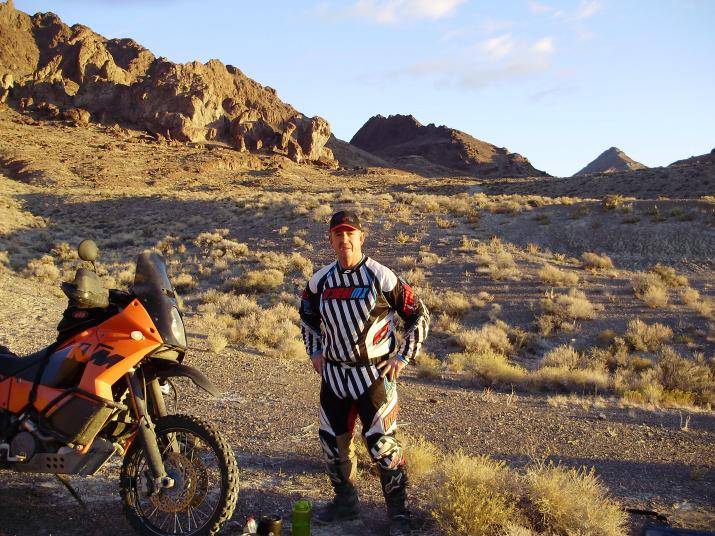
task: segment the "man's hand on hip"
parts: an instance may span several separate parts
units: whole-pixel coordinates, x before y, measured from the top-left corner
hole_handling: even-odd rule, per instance
[[[325,365],[325,360],[322,352],[320,352],[311,357],[311,361],[314,369],[319,375],[322,375],[322,372]]]
[[[406,363],[397,357],[392,358],[381,362],[376,365],[381,371],[381,377],[386,377],[391,381],[396,380],[402,370],[406,365]]]

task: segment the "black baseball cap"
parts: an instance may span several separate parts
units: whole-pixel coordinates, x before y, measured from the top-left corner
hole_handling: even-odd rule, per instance
[[[329,230],[332,231],[341,228],[346,228],[352,230],[362,230],[360,220],[358,216],[354,211],[349,210],[337,211],[331,218]]]

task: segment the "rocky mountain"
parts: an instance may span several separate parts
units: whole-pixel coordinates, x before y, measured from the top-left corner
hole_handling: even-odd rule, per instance
[[[618,171],[629,171],[648,168],[647,166],[635,161],[626,155],[623,151],[616,147],[612,147],[602,153],[594,160],[581,170],[574,174],[574,176],[596,173],[610,173]]]
[[[442,172],[471,175],[482,178],[546,176],[547,174],[534,168],[526,158],[518,154],[477,139],[461,131],[444,126],[422,125],[413,115],[392,115],[388,117],[378,115],[369,119],[351,139],[350,144],[375,155],[389,162],[396,167],[414,171],[427,165],[435,167]]]
[[[235,67],[216,60],[178,64],[156,56],[131,39],[108,39],[79,24],[69,27],[52,13],[39,13],[31,16],[14,8],[12,0],[0,4],[0,100],[14,99],[21,110],[29,109],[78,122],[92,121],[125,123],[176,141],[224,141],[242,150],[255,151],[263,149],[285,154],[297,162],[306,160],[332,166],[337,165],[330,149],[325,146],[331,134],[328,122],[320,117],[307,117],[279,99],[275,90],[255,82]]]
[[[670,164],[668,167],[677,167],[685,165],[702,165],[715,164],[715,148],[708,153],[702,155],[692,156],[692,157],[676,161]]]

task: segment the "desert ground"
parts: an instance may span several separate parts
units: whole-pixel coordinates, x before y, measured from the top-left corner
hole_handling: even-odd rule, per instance
[[[317,439],[318,381],[299,341],[296,302],[309,274],[332,259],[326,236],[326,219],[339,207],[359,210],[367,226],[366,252],[410,280],[431,311],[431,330],[422,359],[408,368],[400,381],[401,429],[410,442],[422,437],[445,455],[445,465],[461,453],[489,456],[522,473],[541,463],[594,471],[611,496],[624,507],[657,511],[679,527],[715,530],[715,416],[711,410],[715,397],[715,168],[646,170],[595,177],[481,180],[458,176],[434,177],[385,168],[328,169],[295,163],[282,156],[241,153],[224,145],[169,142],[114,124],[77,127],[0,107],[0,343],[23,355],[51,343],[65,303],[58,283],[71,277],[78,264],[75,248],[83,238],[93,238],[100,247],[99,269],[107,287],[125,288],[132,282],[134,259],[143,249],[154,248],[163,253],[183,301],[190,347],[187,363],[202,370],[221,389],[221,398],[211,400],[184,383],[179,409],[216,422],[230,439],[241,468],[239,505],[225,534],[239,533],[246,516],[273,512],[288,518],[292,501],[303,496],[320,503],[330,497]],[[70,478],[89,507],[85,512],[51,475],[30,477],[1,473],[2,535],[132,534],[121,510],[117,484],[118,460],[94,478]],[[315,534],[382,534],[387,528],[377,479],[364,459],[359,482],[364,514],[360,521]],[[430,467],[417,467],[410,496],[420,534],[441,534],[434,517]],[[646,519],[633,515],[627,520],[634,535]]]

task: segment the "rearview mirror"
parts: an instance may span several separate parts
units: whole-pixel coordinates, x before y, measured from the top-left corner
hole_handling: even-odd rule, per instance
[[[89,239],[85,239],[79,244],[78,249],[78,253],[80,258],[85,261],[92,262],[92,263],[97,259],[99,255],[99,251],[97,245],[93,240]]]

